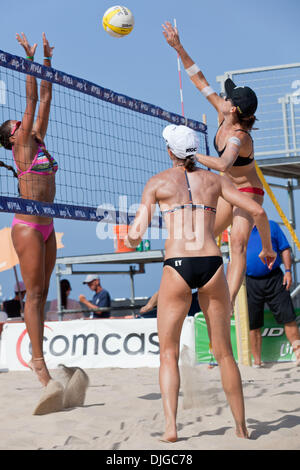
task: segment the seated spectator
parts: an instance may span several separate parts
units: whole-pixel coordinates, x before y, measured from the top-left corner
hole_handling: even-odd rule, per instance
[[[26,289],[25,285],[21,280],[20,282],[15,284],[14,289],[15,295],[13,299],[6,301],[3,302],[3,310],[7,315],[8,318],[14,318],[21,317],[24,310],[24,301],[23,303],[26,293]],[[22,305],[21,303],[22,300]]]
[[[158,293],[159,293],[157,290],[144,306],[140,309],[140,313],[142,317],[148,318],[152,318],[157,316],[157,311]],[[193,316],[201,311],[198,300],[198,292],[196,291],[192,293],[192,300],[190,308],[188,314],[188,316]]]
[[[83,284],[86,284],[91,290],[95,292],[95,293],[91,301],[88,301],[85,296],[81,294],[79,297],[79,301],[83,304],[89,309],[96,309],[90,313],[89,317],[94,319],[99,318],[110,318],[110,311],[105,311],[101,312],[101,307],[111,307],[111,300],[110,295],[107,290],[103,289],[101,285],[99,276],[91,274],[87,276]]]
[[[80,303],[73,299],[70,299],[69,296],[72,289],[70,283],[67,279],[63,279],[60,281],[61,303],[62,309],[67,310],[76,310],[81,309]],[[51,302],[49,309],[46,314],[46,320],[59,320],[58,310],[57,303],[57,298]],[[69,313],[65,312],[67,313],[63,313],[62,320],[70,320],[79,319],[83,317],[83,313],[81,312],[73,313]]]

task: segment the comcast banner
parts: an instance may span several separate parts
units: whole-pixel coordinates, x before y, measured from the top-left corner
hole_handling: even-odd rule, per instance
[[[294,361],[295,357],[290,344],[286,337],[283,325],[278,325],[270,311],[266,310],[264,317],[264,326],[261,330],[262,338],[262,360],[265,362],[281,362]],[[205,319],[202,313],[198,313],[195,318],[195,339],[196,361],[198,363],[205,363],[216,362],[211,352]],[[234,316],[231,320],[231,340],[235,359],[238,360],[237,352],[235,326]],[[297,323],[300,328],[300,310],[296,310],[297,319]]]
[[[68,366],[77,366],[85,368],[117,367],[121,368],[140,367],[159,367],[159,345],[156,319],[122,319],[108,320],[83,320],[52,322],[45,322],[44,341],[44,354],[49,368],[53,369],[62,363]],[[28,370],[27,364],[31,358],[31,345],[24,323],[5,323],[1,338],[1,362],[10,370]],[[190,353],[191,359],[195,360],[194,323],[194,317],[187,317],[184,323],[181,339],[181,350],[185,345]]]

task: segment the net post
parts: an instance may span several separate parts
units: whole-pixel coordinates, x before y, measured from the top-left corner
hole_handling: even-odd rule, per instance
[[[252,366],[250,339],[249,321],[248,306],[246,285],[245,276],[243,282],[240,288],[236,299],[235,306],[235,315],[236,335],[238,356],[238,360],[239,364],[248,366]]]
[[[251,366],[252,364],[251,355],[250,338],[249,321],[248,306],[246,284],[244,276],[242,284],[237,295],[234,307],[235,328],[237,347],[238,363],[242,365]],[[231,243],[230,230],[228,230],[228,235],[229,255],[231,260]]]

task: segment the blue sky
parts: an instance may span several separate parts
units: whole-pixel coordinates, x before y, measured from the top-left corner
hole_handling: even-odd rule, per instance
[[[121,39],[112,38],[105,33],[102,27],[102,17],[105,10],[115,4],[110,1],[53,0],[49,2],[16,0],[7,3],[1,12],[0,49],[21,56],[22,51],[15,38],[15,33],[24,31],[30,41],[40,43],[35,60],[40,61],[42,57],[41,36],[45,30],[51,45],[55,45],[53,67],[113,90],[159,106],[172,112],[181,113],[176,53],[165,43],[161,25],[164,21],[176,19],[183,45],[202,69],[212,86],[220,90],[215,78],[226,71],[252,67],[267,66],[299,62],[299,28],[300,4],[298,0],[287,0],[283,3],[278,0],[212,0],[208,2],[169,0],[158,1],[128,0],[124,5],[131,9],[135,17],[135,28],[128,37]],[[96,223],[65,221],[57,219],[55,223],[56,231],[65,233],[63,240],[65,248],[58,252],[57,256],[113,252],[113,241],[100,241],[96,235]],[[186,116],[200,121],[204,112],[207,116],[211,153],[215,154],[211,143],[217,127],[216,114],[182,72],[184,105]],[[146,274],[136,276],[136,296],[150,295],[158,288],[161,274],[161,265],[146,267]],[[116,279],[112,276],[105,276],[102,283],[114,297],[130,296],[130,287],[128,277],[120,276]],[[11,297],[14,282],[13,271],[0,272],[0,283],[5,297]],[[81,284],[82,276],[69,277],[73,288],[72,297],[76,298],[81,293],[89,294],[87,288]],[[270,201],[266,198],[264,206],[271,219],[279,219]],[[13,215],[0,214],[1,227],[10,226]],[[55,276],[53,274],[49,295],[50,300],[56,297]],[[281,192],[281,200],[286,211],[285,194]],[[152,247],[162,247],[162,242],[153,242]]]

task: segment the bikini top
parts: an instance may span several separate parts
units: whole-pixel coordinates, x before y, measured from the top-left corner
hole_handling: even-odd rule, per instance
[[[244,132],[250,136],[252,143],[252,149],[248,157],[246,157],[238,156],[234,163],[233,162],[233,166],[245,166],[251,163],[254,159],[254,157],[250,158],[251,155],[253,151],[253,140],[249,132],[246,131],[242,129],[237,129],[234,131],[239,131]],[[217,132],[214,138],[214,146],[220,158],[224,152],[226,148],[226,144],[225,147],[224,146],[223,150],[219,151],[216,142],[216,137],[218,132],[217,130]],[[224,122],[224,121],[220,124],[220,125],[218,131]]]
[[[172,209],[160,211],[163,215],[165,214],[172,213],[178,210],[187,208],[190,209],[201,209],[209,212],[216,213],[216,208],[201,204],[194,204],[192,198],[192,194],[190,185],[186,169],[184,170],[188,189],[189,195],[189,203],[177,206]]]
[[[31,164],[27,170],[23,171],[20,170],[16,162],[13,148],[12,147],[13,156],[18,173],[19,171],[18,178],[19,178],[25,174],[31,173],[35,174],[44,175],[50,175],[55,174],[58,169],[58,165],[54,158],[50,155],[44,146],[39,142],[37,152]]]

